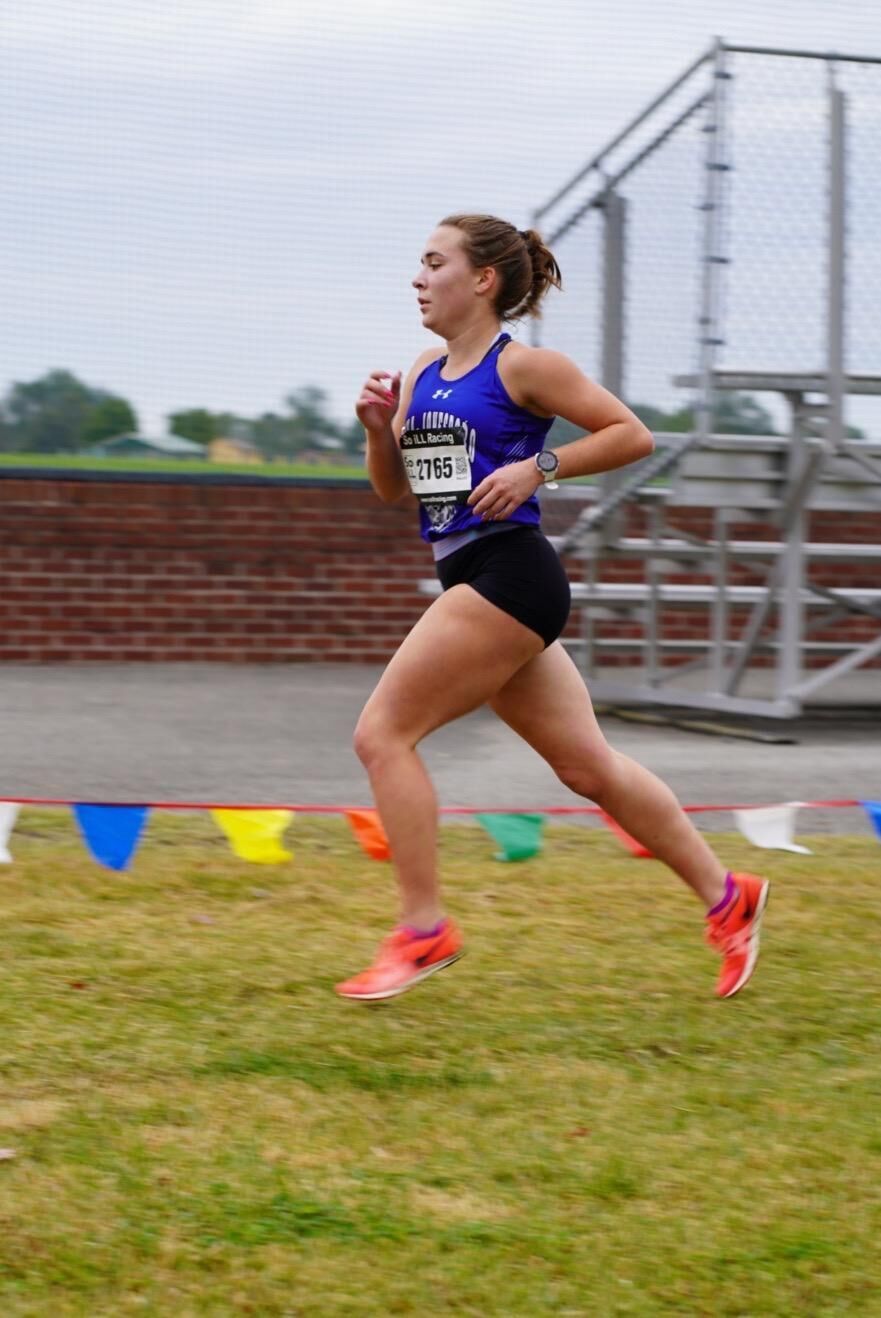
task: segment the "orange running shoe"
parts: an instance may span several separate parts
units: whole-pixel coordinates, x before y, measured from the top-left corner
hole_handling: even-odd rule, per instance
[[[747,983],[753,972],[758,953],[760,925],[768,897],[769,883],[760,877],[745,873],[735,873],[731,876],[738,889],[736,896],[718,916],[707,916],[706,935],[709,943],[722,953],[723,962],[716,990],[717,996],[732,997]]]
[[[422,980],[456,961],[463,953],[462,938],[454,922],[447,919],[439,933],[423,937],[414,936],[405,929],[399,927],[381,944],[376,960],[372,966],[350,979],[335,986],[337,994],[350,999],[367,1002],[384,1000],[399,995]]]

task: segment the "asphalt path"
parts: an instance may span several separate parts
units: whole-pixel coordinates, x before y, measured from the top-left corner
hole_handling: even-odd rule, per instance
[[[124,802],[175,801],[370,805],[367,777],[351,748],[351,729],[382,668],[357,665],[64,664],[0,666],[0,796]],[[857,710],[840,707],[791,723],[762,724],[766,731],[795,738],[793,744],[769,744],[732,735],[708,735],[600,716],[610,743],[663,777],[683,803],[753,804],[847,798],[881,799],[881,707]],[[538,756],[485,708],[432,735],[422,749],[442,805],[529,808],[580,804]],[[871,833],[863,810],[813,810],[800,816],[799,832]],[[731,829],[729,813],[697,817],[705,829]]]

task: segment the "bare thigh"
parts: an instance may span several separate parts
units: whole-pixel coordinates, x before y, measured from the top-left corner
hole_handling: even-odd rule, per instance
[[[558,641],[519,669],[489,702],[492,709],[548,762],[562,780],[584,794],[586,779],[593,774],[600,778],[608,771],[613,753],[598,725],[589,694],[584,682],[571,658]]]
[[[412,746],[433,730],[483,705],[505,685],[513,675],[543,649],[543,638],[482,597],[468,585],[455,585],[434,601],[403,642],[388,665],[362,714],[355,740],[374,742],[378,736],[404,737]]]

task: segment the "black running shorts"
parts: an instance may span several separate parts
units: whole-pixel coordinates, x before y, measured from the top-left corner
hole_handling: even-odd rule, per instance
[[[436,563],[437,573],[444,591],[457,584],[467,584],[490,602],[542,637],[546,647],[559,637],[565,626],[570,612],[570,589],[568,580],[557,553],[537,526],[518,527],[472,541]]]

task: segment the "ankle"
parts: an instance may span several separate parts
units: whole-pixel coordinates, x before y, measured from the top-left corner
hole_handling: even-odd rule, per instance
[[[736,896],[738,891],[736,883],[731,872],[727,872],[724,881],[724,888],[718,899],[708,911],[708,917],[711,918],[718,916],[729,906]]]
[[[411,921],[403,922],[397,927],[413,938],[424,938],[439,935],[443,930],[447,922],[446,917],[441,915],[438,919],[430,923],[426,921]]]

